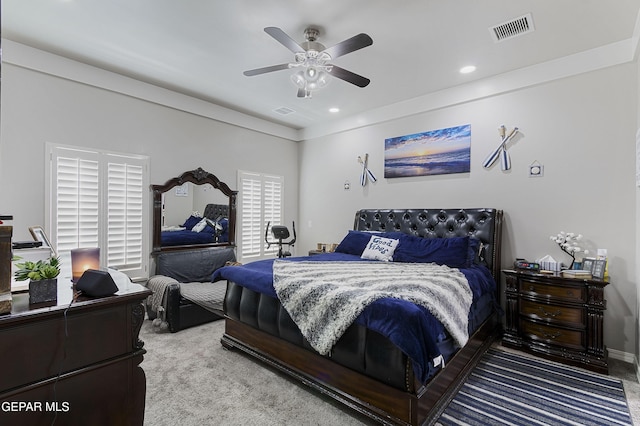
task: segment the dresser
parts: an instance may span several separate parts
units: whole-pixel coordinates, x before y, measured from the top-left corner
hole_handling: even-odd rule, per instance
[[[145,351],[138,337],[144,317],[143,301],[151,292],[143,286],[133,283],[123,273],[108,270],[120,290],[114,295],[102,298],[78,297],[72,304],[73,292],[70,277],[58,276],[58,301],[30,306],[28,293],[14,293],[11,313],[0,316],[0,424],[113,425],[142,425],[144,420],[146,381],[144,372],[140,366]]]
[[[609,284],[608,280],[566,278],[557,273],[553,275],[514,270],[503,270],[506,280],[506,325],[502,343],[505,346],[519,349],[557,361],[586,368],[601,373],[608,374],[608,353],[603,341],[603,315],[606,308],[606,301],[604,297],[604,288]]]

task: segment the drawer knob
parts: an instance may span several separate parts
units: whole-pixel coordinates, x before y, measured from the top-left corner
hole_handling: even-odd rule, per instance
[[[529,286],[529,291],[535,291],[535,287],[532,285]]]
[[[540,306],[538,309],[544,316],[549,317],[555,317],[561,314],[561,311],[559,310],[553,311],[555,312],[550,312],[544,309],[544,307]]]

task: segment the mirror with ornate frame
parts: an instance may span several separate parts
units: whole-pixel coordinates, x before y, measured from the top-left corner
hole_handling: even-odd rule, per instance
[[[214,175],[202,169],[198,168],[168,180],[164,185],[151,185],[153,200],[153,227],[152,252],[187,249],[214,246],[235,246],[236,209],[237,191],[231,190],[227,184],[221,181]]]

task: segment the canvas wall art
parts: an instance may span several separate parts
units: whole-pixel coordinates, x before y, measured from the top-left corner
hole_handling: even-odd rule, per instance
[[[470,158],[471,126],[467,124],[453,127],[385,139],[384,178],[392,178],[461,173],[470,173]]]

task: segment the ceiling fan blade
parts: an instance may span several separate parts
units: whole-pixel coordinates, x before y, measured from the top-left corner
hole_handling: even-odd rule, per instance
[[[359,87],[366,87],[370,83],[369,79],[334,65],[331,65],[330,75],[355,85]]]
[[[324,50],[324,52],[328,53],[332,58],[336,58],[371,45],[373,44],[373,40],[367,34],[361,33],[335,45]]]
[[[282,64],[265,67],[251,70],[244,71],[243,74],[246,76],[253,76],[280,70],[289,69],[289,63],[284,63],[286,64]]]
[[[283,31],[277,27],[267,27],[263,30],[270,35],[275,39],[294,53],[305,52],[305,49],[296,42]]]

